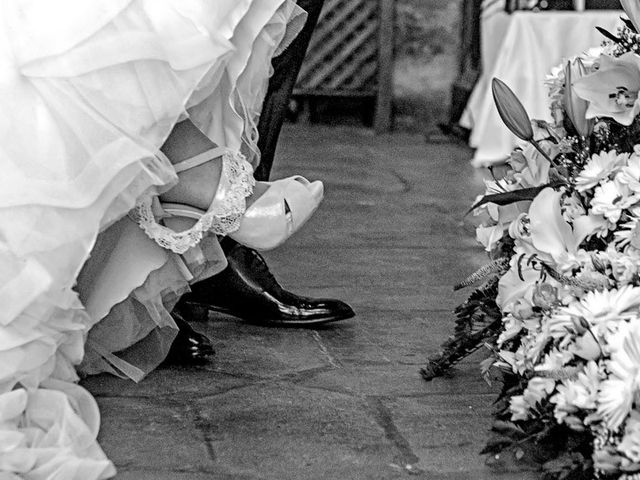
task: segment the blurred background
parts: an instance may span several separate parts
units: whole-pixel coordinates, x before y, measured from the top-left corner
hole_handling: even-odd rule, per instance
[[[299,77],[291,107],[291,120],[318,123],[365,124],[379,131],[396,130],[425,133],[428,140],[438,140],[439,136],[453,137],[464,141],[466,132],[459,128],[458,122],[482,69],[481,48],[482,19],[498,11],[502,14],[523,11],[620,9],[619,0],[326,0],[321,18]]]

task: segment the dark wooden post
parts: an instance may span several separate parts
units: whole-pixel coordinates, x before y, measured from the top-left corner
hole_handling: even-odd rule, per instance
[[[379,21],[378,44],[378,89],[376,101],[376,109],[374,121],[374,128],[377,133],[386,132],[392,129],[393,72],[393,64],[395,9],[395,0],[379,0]]]
[[[459,58],[458,69],[458,75],[452,87],[450,112],[448,123],[449,127],[455,126],[459,120],[463,112],[474,85],[480,73],[481,65],[481,24],[480,20],[482,0],[463,0],[461,5]]]

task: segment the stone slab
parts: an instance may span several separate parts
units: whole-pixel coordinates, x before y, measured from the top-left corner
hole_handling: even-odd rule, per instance
[[[247,474],[259,474],[262,478],[278,480],[319,479],[386,479],[403,478],[403,472],[394,467],[395,447],[385,437],[382,429],[370,415],[364,400],[333,392],[305,389],[286,382],[271,384],[239,392],[231,392],[211,400],[199,399],[197,406],[219,467]]]
[[[118,468],[142,470],[148,469],[174,471],[199,471],[214,466],[204,437],[198,427],[199,420],[192,406],[187,401],[180,403],[160,398],[149,399],[145,398],[121,397],[119,398],[97,398],[103,420],[101,430],[98,439],[107,455]]]

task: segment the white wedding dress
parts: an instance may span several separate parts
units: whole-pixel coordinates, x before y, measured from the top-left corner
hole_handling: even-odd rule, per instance
[[[177,330],[168,312],[191,281],[212,275],[226,266],[215,236],[208,236],[181,257],[152,242],[127,214],[138,203],[171,187],[178,180],[170,163],[159,150],[175,123],[187,116],[217,144],[242,153],[254,166],[258,159],[256,126],[271,69],[271,58],[284,48],[302,26],[305,17],[292,0],[0,0],[0,479],[109,479],[116,471],[96,442],[100,419],[96,403],[88,392],[77,385],[78,373],[108,372],[138,380],[161,362]]]

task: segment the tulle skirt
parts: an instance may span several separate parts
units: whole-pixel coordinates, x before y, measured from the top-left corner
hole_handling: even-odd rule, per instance
[[[256,125],[271,69],[270,59],[282,50],[302,26],[304,16],[291,0],[0,0],[0,306],[0,478],[99,480],[114,475],[115,470],[96,443],[100,417],[94,399],[75,383],[80,373],[109,372],[139,380],[162,360],[177,330],[168,312],[191,282],[216,273],[227,265],[214,235],[180,257],[153,243],[126,214],[143,198],[160,194],[178,181],[172,166],[159,150],[175,123],[188,117],[217,144],[242,153],[254,164],[258,161]]]

